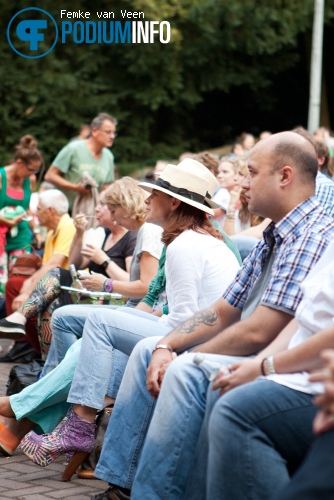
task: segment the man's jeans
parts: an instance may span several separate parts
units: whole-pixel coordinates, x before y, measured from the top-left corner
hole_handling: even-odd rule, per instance
[[[219,399],[208,403],[208,412],[212,414],[208,420],[208,431],[209,450],[207,466],[207,483],[206,498],[242,500],[270,500],[277,490],[289,481],[289,474],[294,472],[304,458],[314,438],[312,432],[312,423],[316,410],[312,403],[312,396],[286,387],[272,381],[260,379],[256,381],[234,389]]]
[[[246,452],[247,446],[241,445],[242,433],[232,440],[226,455],[230,465],[226,483],[238,489],[247,476],[247,486],[240,496],[228,493],[221,495],[210,471],[217,471],[217,482],[221,488],[222,468],[213,467],[214,463],[220,464],[219,456],[223,447],[221,440],[231,435],[230,425],[226,432],[214,427],[220,422],[219,417],[215,419],[216,411],[224,401],[228,402],[236,396],[236,401],[240,406],[240,416],[268,416],[263,420],[268,422],[267,430],[273,432],[279,451],[285,452],[291,469],[295,468],[305,453],[312,437],[311,424],[315,411],[312,405],[312,397],[284,387],[276,383],[262,380],[233,390],[222,397],[218,397],[218,391],[212,391],[205,372],[193,362],[194,354],[182,355],[172,362],[166,373],[157,403],[149,396],[145,386],[146,370],[151,358],[152,351],[158,339],[152,338],[139,343],[134,350],[126,368],[95,475],[111,483],[131,489],[132,499],[137,500],[144,498],[152,499],[235,498],[262,498],[266,480],[261,472],[260,479],[255,476],[264,464],[255,447],[250,456]],[[276,470],[272,474],[276,482],[282,474],[284,482],[288,479],[288,474],[285,462],[276,450],[270,446],[265,465]],[[228,365],[236,361],[235,357],[205,354],[207,358]],[[208,455],[208,426],[210,431],[209,476],[210,493],[206,495],[206,467]],[[249,461],[261,461],[258,471],[254,471],[254,482],[248,478]],[[260,485],[261,492],[260,496],[249,496],[250,486],[255,488]],[[277,465],[269,459],[276,454],[281,468],[277,474]],[[235,472],[236,467],[243,479],[229,480]],[[248,406],[248,390],[253,398]],[[246,456],[239,468],[239,462],[245,452]],[[284,425],[276,424],[281,418]],[[267,403],[269,407],[268,415],[265,411]],[[230,447],[234,450],[232,460]]]
[[[194,354],[182,355],[172,362],[166,373],[154,412],[156,402],[150,396],[145,387],[147,369],[154,348],[159,338],[152,338],[140,342],[135,348],[129,360],[117,398],[113,413],[107,431],[101,456],[95,474],[98,477],[114,484],[132,489],[133,499],[148,498],[184,498],[184,491],[191,468],[199,433],[201,428],[205,412],[207,388],[209,384],[206,373],[199,367],[193,363]],[[235,361],[236,357],[209,355],[207,357],[228,365]]]
[[[305,500],[333,500],[334,496],[333,450],[334,448],[334,430],[330,430],[322,434],[316,438],[306,459],[296,473],[289,484],[275,495],[275,500],[294,500],[298,499]]]

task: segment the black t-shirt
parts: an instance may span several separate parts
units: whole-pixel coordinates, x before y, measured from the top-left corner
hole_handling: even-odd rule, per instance
[[[132,256],[135,248],[137,237],[137,231],[128,231],[119,241],[108,250],[104,250],[110,259],[118,265],[121,269],[126,270],[126,265],[125,261],[126,257]],[[97,264],[92,261],[91,260],[88,266],[90,272],[91,271],[107,276],[106,272],[101,266]],[[110,234],[110,230],[104,227],[106,234],[105,239],[103,245]]]

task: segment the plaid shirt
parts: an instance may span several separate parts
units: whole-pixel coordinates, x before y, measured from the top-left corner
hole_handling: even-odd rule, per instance
[[[276,245],[274,259],[267,286],[258,304],[285,311],[293,315],[302,297],[302,293],[299,285],[321,256],[329,243],[334,237],[334,219],[328,215],[320,206],[316,196],[312,196],[297,206],[276,224],[272,221],[263,233],[263,238],[255,247],[251,253],[244,261],[242,266],[234,280],[225,292],[223,296],[231,305],[242,310],[246,300],[263,269],[265,263],[270,255],[272,246]]]
[[[326,211],[330,215],[334,218],[334,182],[330,178],[323,174],[319,171],[316,178],[316,195],[318,199],[319,203]]]

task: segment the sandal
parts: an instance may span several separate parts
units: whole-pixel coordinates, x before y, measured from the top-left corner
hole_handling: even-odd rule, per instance
[[[1,424],[0,425],[0,453],[4,454],[6,456],[11,456],[20,443],[20,439],[17,438],[5,425]]]

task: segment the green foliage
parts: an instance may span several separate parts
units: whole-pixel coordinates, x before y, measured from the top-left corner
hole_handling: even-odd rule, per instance
[[[27,132],[36,135],[48,166],[59,150],[76,132],[81,123],[88,122],[102,110],[115,115],[119,122],[119,136],[113,148],[117,161],[123,163],[127,172],[126,164],[140,165],[146,158],[175,157],[183,150],[204,148],[210,135],[223,137],[230,129],[227,123],[219,123],[219,116],[212,117],[212,126],[202,131],[197,115],[200,109],[205,115],[205,102],[217,95],[217,105],[232,89],[243,86],[260,93],[271,85],[275,76],[293,67],[299,59],[297,45],[299,35],[309,29],[312,22],[313,0],[233,0],[116,0],[112,3],[102,0],[95,6],[88,0],[63,1],[59,7],[53,0],[43,0],[39,6],[54,16],[60,27],[60,9],[88,11],[93,15],[96,11],[143,11],[146,20],[169,21],[173,31],[170,44],[114,44],[110,45],[61,43],[47,56],[36,60],[24,59],[13,52],[7,42],[5,34],[9,20],[19,10],[32,5],[28,0],[17,0],[14,5],[3,1],[0,7],[0,20],[1,36],[0,96],[2,107],[2,119],[0,123],[0,153],[3,163],[8,160],[14,144]],[[333,13],[331,7],[325,16],[331,20]]]

